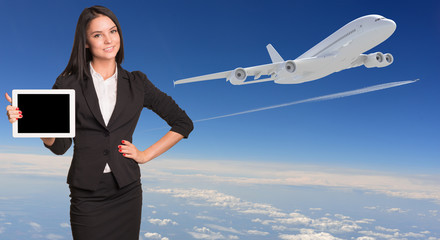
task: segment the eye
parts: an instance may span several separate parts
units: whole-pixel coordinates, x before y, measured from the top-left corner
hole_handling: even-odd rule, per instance
[[[102,36],[101,34],[97,34],[93,35],[93,38],[98,38]]]
[[[111,30],[111,33],[115,33],[119,32],[115,29]]]

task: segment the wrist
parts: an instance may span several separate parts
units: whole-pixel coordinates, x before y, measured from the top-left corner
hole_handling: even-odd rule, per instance
[[[53,145],[55,141],[55,138],[41,138],[41,139],[45,145],[49,147]]]
[[[141,151],[141,157],[142,155],[141,160],[142,158],[141,163],[143,164],[148,162],[153,159],[153,155],[152,157],[149,150],[148,152],[148,148],[147,150]]]

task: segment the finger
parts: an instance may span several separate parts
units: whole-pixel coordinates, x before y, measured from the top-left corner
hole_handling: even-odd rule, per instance
[[[129,154],[134,152],[134,150],[131,146],[123,145],[119,145],[118,147],[118,151],[122,154]]]
[[[130,142],[126,140],[122,140],[121,143],[127,146],[131,145],[131,143]]]
[[[134,155],[130,153],[123,153],[122,155],[126,158],[134,159]]]
[[[7,94],[9,93],[5,93],[5,97],[7,101],[9,101],[12,105],[12,98]]]
[[[7,116],[9,116],[9,119],[20,119],[24,116],[21,114],[12,114]]]
[[[125,151],[129,149],[129,146],[125,145],[118,145],[118,150],[122,150],[119,152],[124,151]]]
[[[18,120],[24,117],[22,116],[24,115],[19,114],[21,115],[8,115],[8,119],[10,123],[13,123]]]
[[[117,150],[122,154],[127,153],[128,149],[124,147],[121,147]]]
[[[24,115],[20,112],[18,111],[16,112],[7,112],[6,115],[8,116],[8,120],[10,118],[20,118]]]
[[[14,106],[8,105],[6,108],[7,111],[17,111],[20,109],[18,107]]]

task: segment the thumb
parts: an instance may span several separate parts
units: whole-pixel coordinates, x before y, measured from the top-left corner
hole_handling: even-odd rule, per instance
[[[5,93],[5,97],[7,101],[9,101],[12,105],[12,100],[10,96],[9,97],[8,93]]]

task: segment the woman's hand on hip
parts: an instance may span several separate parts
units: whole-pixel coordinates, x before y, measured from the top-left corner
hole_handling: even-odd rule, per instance
[[[146,163],[148,160],[146,156],[145,152],[141,151],[138,150],[135,145],[126,140],[122,140],[122,144],[118,146],[119,150],[119,151],[124,157],[132,159],[141,164]]]
[[[8,119],[10,123],[13,123],[19,119],[23,118],[22,113],[19,109],[20,108],[10,105],[9,105],[6,107]],[[8,93],[5,93],[5,96],[6,100],[12,104],[12,100]]]
[[[124,157],[132,159],[139,163],[145,163],[157,157],[168,150],[183,138],[183,135],[173,131],[169,131],[160,139],[155,143],[149,147],[144,151],[140,151],[131,143],[125,140],[122,140],[122,145],[118,146],[120,152]]]

